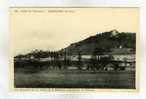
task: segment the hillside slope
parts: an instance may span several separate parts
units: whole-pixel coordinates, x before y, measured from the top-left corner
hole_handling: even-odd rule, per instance
[[[64,52],[65,51],[70,54],[78,54],[76,53],[80,52],[85,54],[88,53],[88,54],[93,52],[94,50],[98,48],[102,49],[107,50],[114,48],[130,48],[135,49],[136,43],[136,35],[135,33],[121,32],[121,33],[116,30],[114,30],[107,32],[99,33],[93,36],[91,36],[81,41],[74,43],[73,43],[69,46],[61,50],[61,52]]]

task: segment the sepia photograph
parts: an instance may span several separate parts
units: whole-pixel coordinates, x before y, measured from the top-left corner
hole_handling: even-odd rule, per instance
[[[138,82],[138,67],[137,63],[138,57],[137,49],[138,43],[137,35],[139,35],[139,9],[134,7],[128,8],[106,7],[108,8],[92,7],[10,7],[10,21],[11,43],[11,52],[10,79],[10,86],[15,89],[19,88],[23,88],[27,89],[32,88],[45,88],[52,89],[50,88],[61,89],[93,89],[125,89],[136,90]]]

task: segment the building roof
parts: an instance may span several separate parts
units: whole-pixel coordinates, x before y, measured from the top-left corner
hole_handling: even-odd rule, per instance
[[[131,48],[114,48],[113,50],[112,48],[110,54],[135,54],[135,51]]]

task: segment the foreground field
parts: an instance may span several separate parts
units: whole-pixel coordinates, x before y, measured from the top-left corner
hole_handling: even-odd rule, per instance
[[[15,71],[14,77],[15,87],[18,88],[117,88],[126,89],[124,88],[130,89],[134,89],[135,87],[135,72],[133,71],[89,71],[83,70],[85,71],[73,70],[67,70],[69,71],[61,70],[62,71],[56,70],[46,70],[31,72],[27,71],[23,69],[18,69],[20,70]]]

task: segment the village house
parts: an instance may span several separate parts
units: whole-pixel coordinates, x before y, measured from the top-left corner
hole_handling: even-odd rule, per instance
[[[112,50],[110,54],[113,56],[113,60],[116,61],[120,61],[122,62],[118,65],[121,67],[125,67],[125,70],[129,70],[127,71],[133,70],[131,71],[135,70],[135,52],[130,48],[116,48],[112,49]]]

